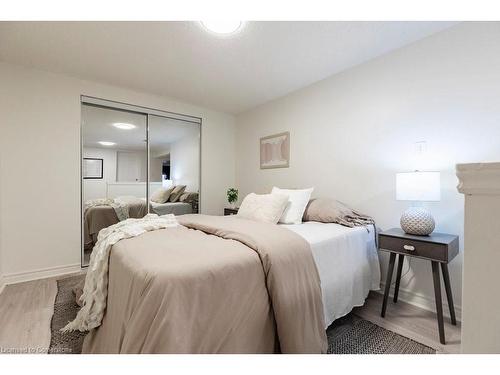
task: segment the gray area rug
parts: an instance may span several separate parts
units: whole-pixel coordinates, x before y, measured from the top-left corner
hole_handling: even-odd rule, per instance
[[[383,328],[367,320],[365,320],[351,313],[346,316],[336,320],[327,330],[328,344],[328,354],[436,354],[435,349],[422,344]]]
[[[51,340],[49,348],[49,354],[81,354],[83,341],[86,334],[78,331],[64,333],[59,330],[75,318],[80,307],[76,304],[73,289],[84,277],[84,275],[77,276],[61,279],[57,281],[57,293],[54,306],[54,312],[51,323]]]
[[[376,325],[353,314],[349,314],[344,317],[336,320],[327,330],[328,344],[328,354],[435,354],[435,350],[429,347],[419,343]],[[76,316],[79,307],[76,303],[73,288],[81,281],[84,276],[76,276],[58,280],[58,288],[51,325],[51,340],[49,354],[77,354],[81,353],[83,341],[86,333],[77,332],[63,333],[59,330]]]

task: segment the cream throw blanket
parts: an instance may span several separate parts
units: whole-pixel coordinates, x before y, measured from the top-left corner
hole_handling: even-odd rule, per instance
[[[108,273],[109,257],[112,246],[120,240],[138,236],[146,232],[170,227],[174,227],[179,225],[174,215],[170,214],[161,216],[154,214],[148,214],[144,218],[138,219],[127,219],[111,226],[103,229],[99,232],[97,242],[92,252],[89,265],[86,276],[84,289],[81,297],[82,307],[74,320],[66,325],[62,330],[63,332],[76,330],[83,331],[87,331],[100,326],[105,311],[108,289]]]

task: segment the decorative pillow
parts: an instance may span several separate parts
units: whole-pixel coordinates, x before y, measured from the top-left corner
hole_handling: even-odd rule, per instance
[[[321,199],[314,199],[309,202],[304,213],[303,221],[314,221],[326,223],[336,223],[351,227],[361,225],[375,224],[374,220],[369,216],[360,213],[348,207],[344,204],[336,200],[323,198]]]
[[[178,201],[178,200],[185,190],[186,189],[186,185],[176,185],[170,195],[169,200],[169,202],[174,202]]]
[[[279,220],[280,223],[289,224],[299,224],[302,222],[302,218],[307,205],[310,199],[310,197],[314,188],[304,189],[281,189],[273,186],[272,194],[280,194],[288,196],[288,203],[284,211]]]
[[[271,223],[276,224],[280,218],[288,202],[288,196],[281,194],[270,194],[258,195],[254,193],[249,193],[244,199],[238,211],[237,216],[251,220]]]
[[[192,202],[197,200],[198,198],[198,193],[194,192],[185,192],[180,196],[179,201],[181,202],[192,203]]]
[[[167,202],[173,190],[172,186],[171,188],[165,189],[166,188],[161,188],[155,191],[150,198],[152,202],[159,203],[163,203]]]

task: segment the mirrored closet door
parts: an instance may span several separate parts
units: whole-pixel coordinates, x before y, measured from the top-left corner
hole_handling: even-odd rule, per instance
[[[177,114],[92,98],[82,97],[81,125],[82,187],[82,266],[87,266],[96,243],[99,231],[128,218],[141,218],[148,213],[180,215],[199,212],[200,172],[200,148],[201,118]]]
[[[146,133],[147,115],[102,107],[83,103],[81,112],[82,118],[82,159],[83,249],[82,259],[84,265],[88,264],[91,252],[97,240],[97,236],[100,230],[128,217],[142,217],[147,214],[147,208],[145,204],[147,184],[147,152]],[[125,205],[131,207],[125,211]],[[127,197],[135,197],[134,201]]]
[[[151,211],[160,215],[172,213],[176,215],[191,213],[198,213],[199,208],[200,172],[200,123],[188,121],[154,115],[150,115],[148,120],[149,128],[150,175],[149,190],[151,194]],[[159,192],[167,189],[168,200],[164,202],[165,197],[161,197]]]

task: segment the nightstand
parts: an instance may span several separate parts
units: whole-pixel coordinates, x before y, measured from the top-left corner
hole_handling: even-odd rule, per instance
[[[224,208],[224,216],[235,215],[238,213],[238,208]]]
[[[443,315],[439,264],[441,267],[450,311],[451,323],[456,326],[456,320],[449,274],[447,264],[458,254],[459,248],[459,243],[458,236],[441,233],[433,233],[428,236],[419,236],[406,234],[402,229],[394,228],[379,233],[379,249],[390,253],[389,263],[382,306],[381,317],[385,316],[392,279],[396,257],[398,254],[398,263],[393,301],[397,302],[404,258],[406,256],[415,257],[431,261],[434,287],[440,342],[445,345],[445,339]]]
[[[199,213],[199,204],[197,200],[191,203],[192,207],[192,213],[197,214]]]

